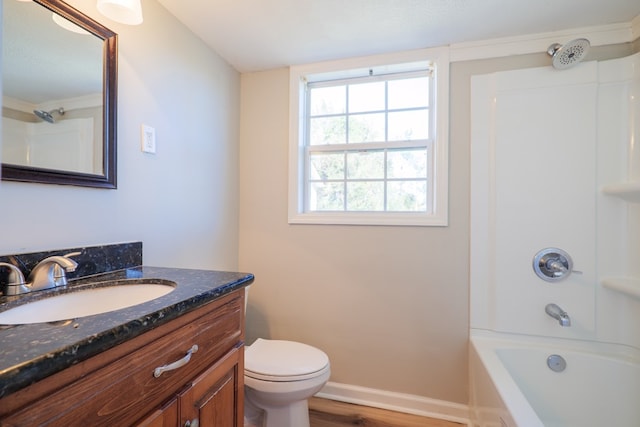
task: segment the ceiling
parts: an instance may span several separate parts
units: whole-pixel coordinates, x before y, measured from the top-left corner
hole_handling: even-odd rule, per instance
[[[458,43],[529,34],[534,34],[619,23],[629,23],[640,14],[640,0],[373,0],[157,0],[240,72],[254,71],[327,60],[446,45]]]

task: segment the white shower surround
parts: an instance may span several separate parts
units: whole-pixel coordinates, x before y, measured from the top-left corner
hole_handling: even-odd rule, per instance
[[[629,57],[608,61],[583,63],[572,69],[559,71],[549,67],[503,72],[472,78],[471,216],[471,317],[472,339],[477,330],[569,340],[592,343],[594,352],[604,342],[640,350],[640,145],[640,53]],[[575,269],[582,271],[556,283],[545,282],[533,274],[532,259],[537,251],[546,247],[560,247],[572,255]],[[546,303],[556,303],[571,315],[572,327],[562,327],[544,312]],[[547,412],[544,408],[535,408],[541,417]],[[498,389],[505,385],[492,378]]]
[[[95,132],[94,119],[90,117],[59,120],[54,125],[43,121],[37,122],[26,122],[9,118],[3,118],[2,136],[2,159],[4,163],[48,169],[65,170],[83,173],[94,173],[101,170],[101,153],[96,160],[94,149]]]

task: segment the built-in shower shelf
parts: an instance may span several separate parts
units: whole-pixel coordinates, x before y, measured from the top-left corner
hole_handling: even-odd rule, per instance
[[[627,201],[635,203],[640,203],[640,182],[627,182],[619,184],[610,185],[603,188],[603,192],[606,194],[619,197]]]
[[[615,278],[608,278],[602,279],[601,283],[605,287],[630,296],[640,299],[640,278],[623,278],[617,277]]]

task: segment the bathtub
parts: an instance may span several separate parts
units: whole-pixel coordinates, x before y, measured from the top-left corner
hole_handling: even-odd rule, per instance
[[[523,427],[603,427],[607,426],[626,427],[640,427],[640,351],[625,346],[583,341],[536,337],[499,333],[472,329],[470,337],[470,377],[471,389],[470,404],[472,425],[484,427],[494,426]],[[552,371],[546,362],[549,355],[560,355],[566,362],[566,368],[559,372]],[[563,365],[554,358],[550,364],[558,369]]]

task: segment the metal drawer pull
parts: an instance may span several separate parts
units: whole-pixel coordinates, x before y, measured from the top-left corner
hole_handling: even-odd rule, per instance
[[[190,360],[192,354],[198,352],[198,346],[194,344],[187,352],[187,354],[181,359],[169,364],[159,367],[155,368],[153,376],[157,378],[161,376],[164,372],[174,370],[179,368],[187,364]]]

